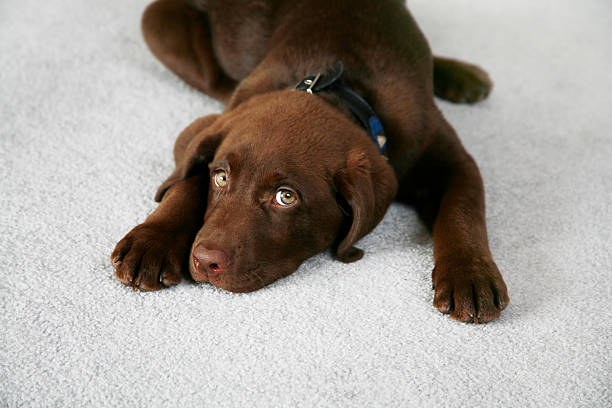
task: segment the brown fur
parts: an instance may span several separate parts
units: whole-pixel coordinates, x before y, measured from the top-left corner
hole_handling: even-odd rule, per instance
[[[196,281],[207,281],[229,291],[246,292],[255,290],[293,272],[307,258],[330,247],[338,259],[348,263],[359,259],[364,253],[352,245],[375,227],[394,198],[415,206],[434,234],[434,306],[460,321],[485,322],[497,317],[509,302],[506,287],[489,250],[485,225],[483,185],[478,168],[434,103],[434,95],[456,102],[475,102],[487,96],[492,85],[486,73],[475,66],[453,60],[432,57],[427,42],[401,0],[288,1],[206,0],[195,1],[159,0],[149,6],[142,17],[143,34],[153,54],[187,83],[227,104],[225,112],[198,119],[178,136],[174,151],[176,170],[160,187],[155,199],[161,202],[156,211],[118,243],[111,257],[121,282],[145,290],[154,290],[177,283],[186,269]],[[305,76],[327,72],[338,60],[345,64],[345,82],[369,101],[381,120],[388,136],[388,162],[379,154],[374,144],[336,96],[324,93],[313,95],[291,89]],[[295,193],[297,204],[286,208],[274,200],[278,190],[285,187]],[[225,171],[228,185],[218,188],[211,179],[219,169]]]

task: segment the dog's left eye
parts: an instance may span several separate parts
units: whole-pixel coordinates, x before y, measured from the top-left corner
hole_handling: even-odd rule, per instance
[[[282,206],[287,207],[294,205],[297,201],[297,197],[296,193],[290,190],[284,188],[280,188],[282,189],[277,190],[276,194],[275,199],[278,204]]]

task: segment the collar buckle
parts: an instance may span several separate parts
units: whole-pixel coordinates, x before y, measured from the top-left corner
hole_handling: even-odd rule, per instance
[[[305,82],[303,83],[310,86],[306,89],[306,93],[313,94],[313,89],[314,87],[317,83],[321,76],[321,73],[318,73],[315,77],[314,79],[306,79],[302,82]]]
[[[333,93],[339,97],[363,126],[368,134],[376,145],[378,150],[381,155],[386,158],[387,138],[381,123],[371,106],[357,93],[342,83],[341,76],[343,72],[343,66],[342,62],[338,62],[330,73],[324,75],[320,73],[314,76],[305,77],[294,89],[312,94],[324,91]]]

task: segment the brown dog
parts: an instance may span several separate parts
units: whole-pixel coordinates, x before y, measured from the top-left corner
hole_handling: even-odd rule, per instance
[[[489,250],[485,225],[483,184],[476,165],[434,103],[434,95],[456,102],[475,102],[486,97],[491,87],[487,74],[475,66],[448,59],[432,58],[428,44],[401,0],[286,1],[210,0],[157,0],[146,9],[142,22],[144,38],[154,54],[188,84],[228,104],[224,113],[197,119],[178,136],[174,151],[176,169],[157,191],[158,209],[118,243],[111,257],[118,278],[125,284],[145,290],[155,290],[178,283],[187,268],[195,281],[206,281],[231,292],[253,291],[293,272],[306,259],[330,247],[341,262],[357,261],[364,253],[352,245],[375,227],[394,198],[414,206],[433,232],[435,265],[433,276],[436,308],[461,321],[485,322],[498,317],[509,301],[506,286]],[[359,120],[346,94],[360,95],[371,107],[386,130]],[[328,89],[320,83],[340,75]],[[388,139],[386,158],[381,153],[385,134]],[[295,90],[297,83],[316,92]],[[338,74],[339,60],[344,64],[344,73]]]

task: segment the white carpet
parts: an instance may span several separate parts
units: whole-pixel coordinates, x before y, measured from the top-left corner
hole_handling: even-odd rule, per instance
[[[491,248],[508,285],[511,303],[498,322],[476,326],[457,323],[432,308],[432,241],[411,209],[394,204],[380,226],[358,245],[367,251],[364,260],[347,266],[324,254],[307,261],[295,274],[257,292],[243,295],[229,294],[206,284],[185,283],[156,293],[133,292],[114,279],[109,257],[116,241],[154,209],[154,190],[172,169],[171,150],[176,134],[195,117],[219,111],[221,106],[183,84],[150,55],[139,33],[139,17],[147,1],[5,0],[0,3],[0,307],[0,406],[82,406],[403,407],[407,406],[508,407],[611,407],[612,143],[612,4],[609,0],[559,1],[415,0],[409,3],[436,53],[476,62],[488,70],[496,85],[490,98],[477,106],[439,104],[481,166],[486,185]]]

